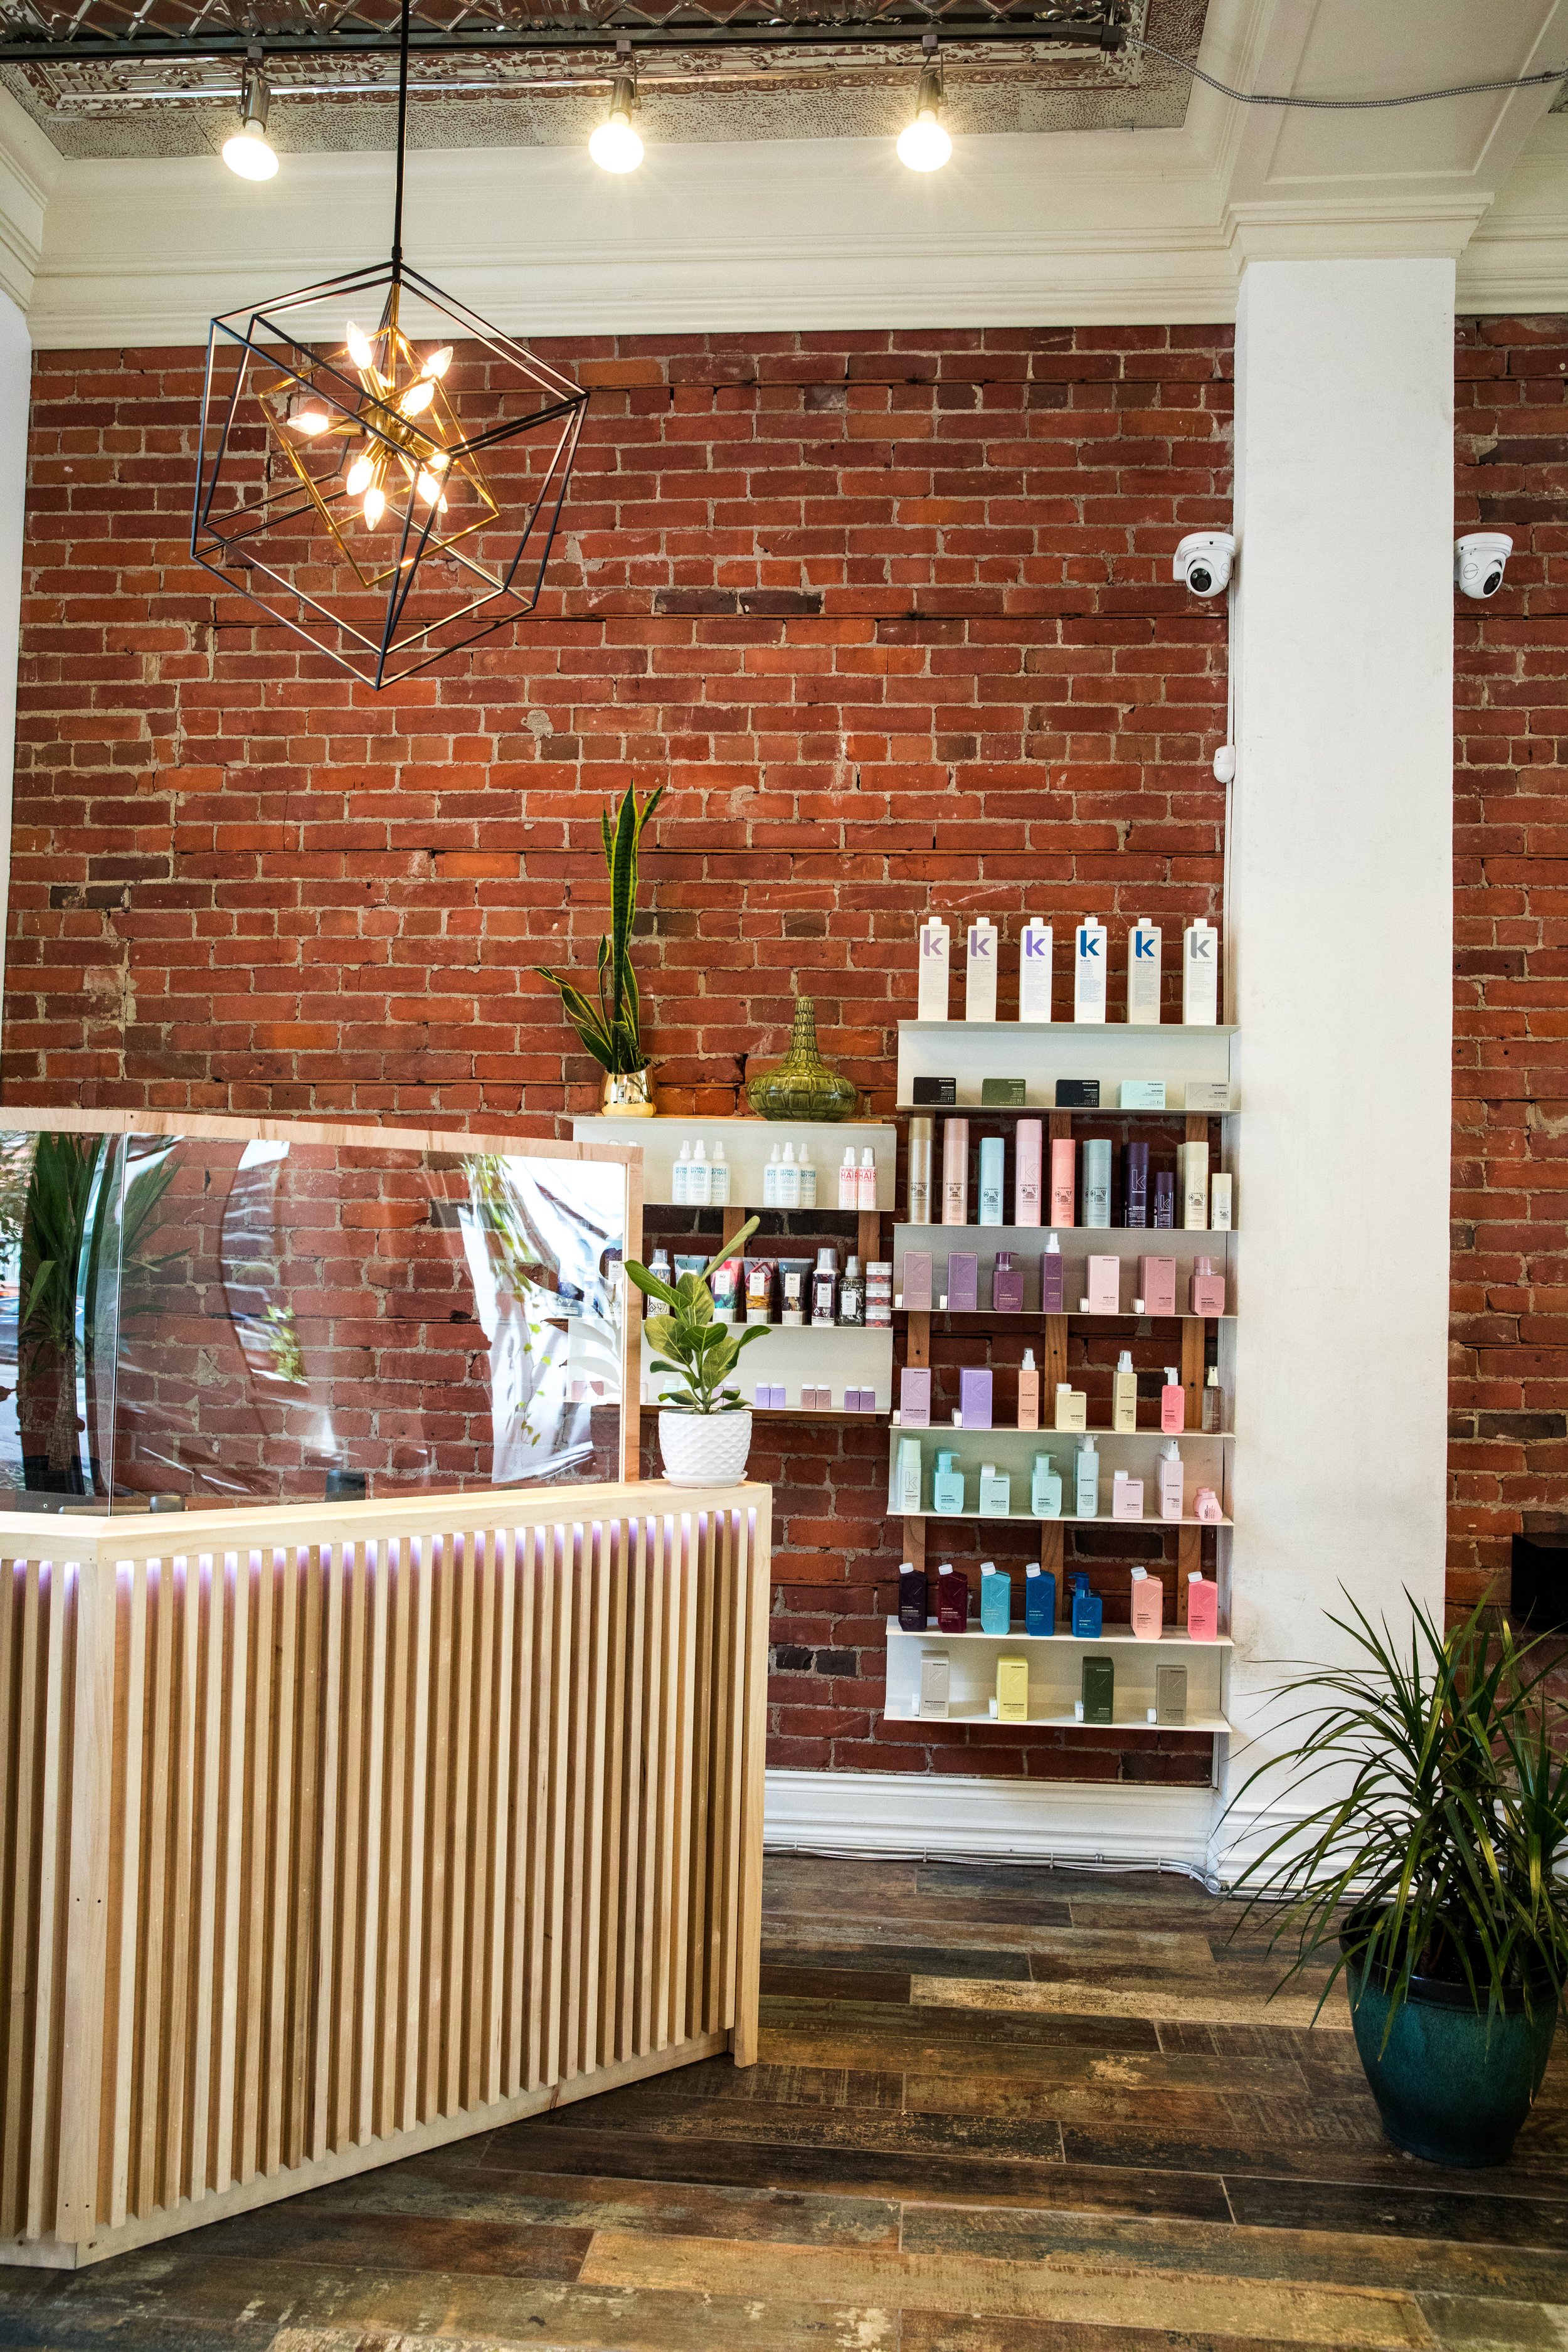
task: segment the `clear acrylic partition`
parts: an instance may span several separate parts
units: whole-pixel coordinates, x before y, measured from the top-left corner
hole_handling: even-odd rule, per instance
[[[394,1492],[616,1479],[620,1474],[623,1258],[626,1251],[626,1169],[616,1161],[154,1135],[0,1132],[0,1491],[5,1507],[107,1509],[353,1498]]]

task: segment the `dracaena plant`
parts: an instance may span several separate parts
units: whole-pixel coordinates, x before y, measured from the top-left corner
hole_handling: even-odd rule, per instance
[[[655,790],[638,811],[634,788],[628,787],[611,818],[609,811],[601,811],[603,849],[610,885],[610,929],[599,944],[596,999],[591,999],[569,974],[547,966],[535,969],[555,989],[584,1049],[611,1075],[623,1076],[644,1070],[650,1061],[640,1038],[640,998],[630,956],[630,939],[637,911],[639,844],[643,832],[663,795],[663,786]]]
[[[709,1415],[744,1409],[741,1391],[727,1384],[745,1345],[765,1335],[766,1326],[757,1325],[739,1329],[717,1322],[709,1280],[716,1268],[741,1248],[760,1223],[753,1216],[700,1274],[684,1271],[672,1285],[637,1262],[628,1260],[626,1272],[637,1287],[665,1310],[647,1317],[645,1328],[654,1350],[653,1371],[671,1375],[679,1385],[660,1392],[660,1402],[689,1414]]]
[[[1334,1952],[1324,1998],[1348,1957],[1390,1994],[1389,2025],[1418,1977],[1465,1988],[1478,2014],[1563,2002],[1568,1973],[1568,1708],[1547,1686],[1557,1653],[1537,1641],[1520,1644],[1483,1601],[1462,1624],[1445,1633],[1421,1607],[1414,1607],[1408,1650],[1352,1601],[1349,1619],[1331,1618],[1361,1654],[1344,1667],[1315,1669],[1288,1682],[1280,1695],[1304,1703],[1286,1722],[1306,1726],[1304,1738],[1251,1774],[1231,1808],[1269,1775],[1310,1799],[1306,1817],[1271,1841],[1242,1874],[1243,1921],[1260,1904],[1270,1908],[1270,1946],[1295,1943],[1286,1982],[1322,1953]]]

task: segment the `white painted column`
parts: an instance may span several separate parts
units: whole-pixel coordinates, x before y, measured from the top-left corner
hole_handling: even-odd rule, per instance
[[[1444,1575],[1451,1003],[1453,265],[1442,259],[1253,263],[1241,282],[1237,358],[1237,740],[1227,930],[1241,1047],[1240,1296],[1237,1341],[1232,1717],[1261,1743],[1232,1742],[1233,1791],[1269,1742],[1260,1699],[1280,1660],[1344,1660],[1350,1645],[1326,1622],[1347,1589],[1370,1614],[1408,1627],[1405,1591],[1441,1616]]]
[[[32,349],[26,320],[15,301],[0,291],[0,986],[3,990],[11,852],[17,673]]]

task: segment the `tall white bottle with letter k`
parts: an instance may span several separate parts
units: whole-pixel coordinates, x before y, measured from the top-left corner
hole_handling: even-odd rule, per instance
[[[923,1022],[945,1022],[949,1017],[949,977],[950,973],[949,927],[940,919],[931,919],[921,925],[919,935],[919,967],[918,1019]]]
[[[1107,933],[1105,926],[1090,915],[1078,928],[1075,937],[1074,985],[1074,1022],[1104,1024],[1107,1016]]]
[[[970,926],[967,932],[965,1021],[991,1023],[995,1021],[998,948],[999,939],[995,924],[989,919],[982,917]]]
[[[1162,933],[1148,918],[1140,918],[1128,934],[1128,959],[1127,1022],[1133,1025],[1159,1025],[1161,1015],[1161,973]]]
[[[1200,916],[1184,933],[1183,983],[1183,1022],[1189,1025],[1215,1025],[1217,1022],[1219,961],[1217,930]]]
[[[1037,917],[1031,918],[1019,940],[1019,1021],[1049,1023],[1052,1018],[1052,967],[1053,934],[1051,927]]]

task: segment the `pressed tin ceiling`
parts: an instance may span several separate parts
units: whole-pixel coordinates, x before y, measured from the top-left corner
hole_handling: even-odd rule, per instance
[[[906,121],[925,33],[939,35],[953,133],[1169,128],[1184,120],[1190,78],[1135,45],[1141,34],[1183,60],[1195,58],[1208,0],[413,0],[411,147],[574,144],[601,116],[617,39],[630,40],[637,62],[641,126],[652,142],[893,136]],[[44,0],[0,0],[0,77],[62,154],[90,157],[164,157],[216,152],[233,127],[239,67],[247,43],[259,42],[275,97],[268,134],[279,152],[377,150],[392,145],[395,85],[396,0],[278,0],[256,8],[239,0],[95,0],[54,9]]]

